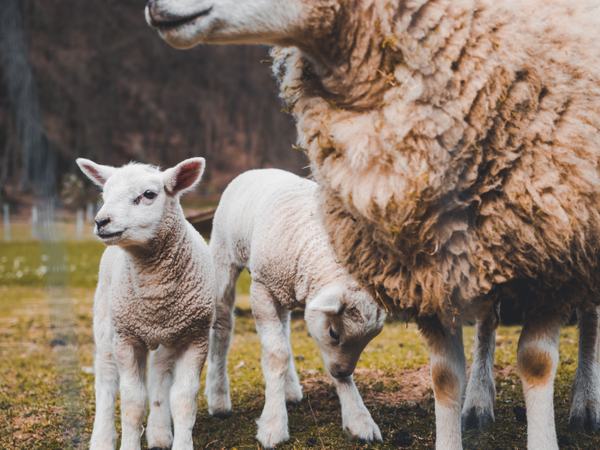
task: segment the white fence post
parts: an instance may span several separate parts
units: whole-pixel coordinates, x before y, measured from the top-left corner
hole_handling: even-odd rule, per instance
[[[92,223],[94,216],[94,207],[93,203],[89,202],[86,205],[86,207],[85,220],[87,224]]]
[[[78,209],[76,215],[76,235],[77,239],[82,239],[83,234],[84,222],[84,212],[82,209]]]
[[[39,236],[39,214],[38,209],[36,205],[33,205],[31,209],[31,234],[32,238],[38,238]]]
[[[9,204],[5,203],[3,205],[3,230],[4,240],[7,241],[11,241],[11,232],[10,211]]]

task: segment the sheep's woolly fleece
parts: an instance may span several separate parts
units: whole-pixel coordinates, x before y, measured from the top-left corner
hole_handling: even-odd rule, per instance
[[[278,169],[250,170],[236,178],[225,191],[215,217],[211,245],[217,267],[229,266],[232,262],[238,267],[249,267],[253,282],[262,283],[285,308],[303,307],[323,288],[332,283],[343,282],[358,290],[359,286],[337,262],[326,233],[321,223],[318,211],[318,187],[314,182]],[[217,279],[222,278],[223,273],[217,273]]]
[[[141,252],[124,250],[118,247],[108,247],[103,256],[99,278],[117,294],[113,297],[111,308],[115,328],[121,336],[141,340],[150,348],[155,348],[160,344],[169,346],[178,345],[206,334],[212,322],[215,290],[214,271],[208,247],[196,230],[186,221],[180,206],[177,204],[165,212],[154,240]]]
[[[281,95],[298,121],[299,145],[307,150],[317,182],[322,186],[326,225],[338,257],[388,310],[405,311],[422,316],[438,315],[447,325],[481,300],[507,296],[516,289],[532,308],[566,307],[580,301],[598,301],[600,217],[599,205],[600,103],[600,0],[532,0],[528,1],[448,0],[369,0],[338,2],[322,0],[338,13],[329,15],[315,28],[335,31],[319,40],[319,48],[273,48],[274,71],[280,82]]]

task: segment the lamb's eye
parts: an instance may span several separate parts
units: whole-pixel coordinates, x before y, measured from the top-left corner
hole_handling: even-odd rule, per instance
[[[329,330],[329,334],[333,340],[334,339],[335,341],[339,341],[340,337],[339,334],[334,331],[333,328],[330,327]]]
[[[157,197],[157,193],[156,193],[152,191],[148,190],[144,192],[143,195],[145,198],[151,200]]]

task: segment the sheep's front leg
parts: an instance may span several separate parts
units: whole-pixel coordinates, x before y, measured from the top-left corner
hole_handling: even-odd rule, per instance
[[[379,427],[372,418],[371,414],[364,404],[361,396],[355,384],[352,376],[343,379],[333,378],[333,379],[340,402],[341,406],[343,428],[349,432],[354,437],[367,442],[378,441],[382,441],[382,436]]]
[[[527,435],[528,449],[531,450],[535,449],[546,450],[558,449],[554,417],[553,397],[554,391],[554,380],[559,358],[558,348],[560,324],[559,320],[544,319],[528,320],[523,327],[518,345],[517,360],[518,371],[522,381],[526,406],[528,431]]]
[[[251,306],[256,322],[257,330],[261,340],[262,352],[261,362],[266,386],[265,403],[261,417],[257,420],[258,427],[257,438],[264,447],[271,448],[284,441],[289,439],[285,391],[287,370],[288,372],[290,355],[285,329],[280,319],[280,307],[261,283],[253,282],[251,289]]]
[[[577,310],[579,327],[579,350],[578,365],[572,391],[572,401],[569,424],[572,429],[579,430],[598,431],[600,427],[600,363],[599,358],[600,344],[599,327],[600,308],[592,307]]]
[[[173,378],[173,370],[174,360],[176,355],[174,350],[160,345],[156,351],[151,352],[149,362],[148,378],[150,410],[146,432],[147,441],[149,449],[166,449],[171,447],[173,439],[171,423],[170,401],[169,396]]]
[[[147,352],[145,347],[124,339],[117,338],[115,345],[115,357],[119,369],[120,383],[121,411],[122,436],[121,443],[121,450],[139,450],[142,431],[142,425],[146,409],[146,398],[145,371]]]
[[[200,337],[180,353],[175,363],[174,377],[170,395],[171,406],[174,430],[173,450],[193,450],[192,433],[196,418],[197,406],[197,396],[200,385],[200,379],[201,371],[207,355],[209,338],[207,329],[207,335]]]
[[[281,307],[279,317],[285,332],[290,356],[289,361],[285,384],[285,393],[286,401],[293,403],[300,402],[303,397],[303,392],[295,366],[293,354],[291,346],[291,335],[290,324],[291,312]]]
[[[99,344],[96,349],[94,364],[95,370],[95,386],[96,408],[92,435],[90,445],[90,450],[111,450],[115,448],[116,438],[116,433],[114,419],[115,401],[118,385],[118,369],[113,357],[111,346]]]
[[[478,318],[476,325],[472,364],[466,390],[466,396],[462,411],[462,421],[464,429],[483,429],[494,421],[494,408],[496,392],[493,372],[495,345],[495,333],[498,323],[497,305],[494,305],[484,317]]]
[[[466,375],[465,360],[462,336],[462,329],[459,323],[456,330],[452,331],[446,328],[436,319],[425,319],[418,322],[421,331],[427,340],[430,352],[430,363],[435,403],[436,429],[436,450],[449,450],[462,449],[461,432],[461,404]]]

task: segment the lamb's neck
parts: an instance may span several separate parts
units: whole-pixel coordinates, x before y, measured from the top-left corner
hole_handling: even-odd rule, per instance
[[[131,267],[136,276],[137,284],[143,285],[150,279],[155,279],[154,282],[165,284],[176,281],[179,275],[183,276],[188,269],[189,250],[191,246],[191,239],[186,224],[186,220],[180,205],[176,204],[168,208],[163,215],[160,226],[154,238],[146,246],[127,249],[132,263]]]

